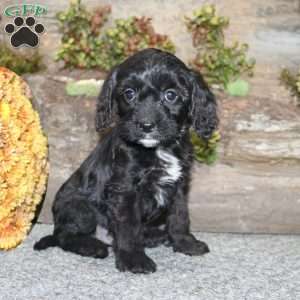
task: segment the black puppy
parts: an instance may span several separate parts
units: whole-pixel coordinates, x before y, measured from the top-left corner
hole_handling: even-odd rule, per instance
[[[156,246],[162,243],[169,244],[176,251],[190,255],[200,255],[210,251],[205,243],[197,240],[190,232],[187,202],[190,180],[190,172],[193,160],[193,150],[190,140],[189,130],[191,126],[203,139],[208,139],[217,126],[216,104],[215,99],[200,75],[187,68],[184,63],[173,55],[156,49],[148,49],[135,54],[113,70],[105,82],[97,103],[96,126],[99,131],[110,127],[113,122],[117,124],[104,136],[98,145],[75,173],[66,181],[57,193],[53,207],[53,211],[55,227],[53,235],[43,237],[33,248],[40,250],[53,246],[85,256],[103,258],[108,255],[107,245],[112,245],[116,259],[116,267],[121,271],[130,271],[136,273],[147,273],[156,271],[156,264],[144,253],[144,248]]]

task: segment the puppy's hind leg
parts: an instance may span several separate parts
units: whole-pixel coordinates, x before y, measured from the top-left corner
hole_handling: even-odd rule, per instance
[[[106,245],[97,239],[93,237],[97,225],[96,216],[96,212],[90,203],[82,199],[72,199],[71,201],[62,204],[55,216],[55,223],[54,236],[58,246],[62,248],[63,250],[72,252],[84,256],[88,256],[98,258],[104,258],[108,256],[108,250]]]
[[[63,250],[75,253],[83,256],[87,256],[97,258],[104,258],[108,256],[108,250],[106,245],[100,241],[95,238],[91,236],[78,233],[76,234],[65,231],[67,232],[62,232],[58,234],[59,245]]]
[[[167,245],[168,245],[169,240],[168,239],[168,235],[166,230],[158,228],[159,227],[145,227],[144,230],[143,237],[144,235],[144,243],[143,241],[144,247],[146,247],[151,248],[156,247],[162,244]]]

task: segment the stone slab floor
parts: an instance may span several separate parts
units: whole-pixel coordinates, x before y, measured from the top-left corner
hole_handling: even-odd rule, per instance
[[[147,249],[147,253],[157,262],[157,272],[149,275],[139,275],[118,272],[114,266],[114,258],[112,252],[106,260],[85,258],[65,252],[55,247],[42,252],[34,252],[32,248],[34,241],[51,232],[53,226],[47,225],[36,225],[25,242],[16,249],[8,252],[0,252],[0,300],[54,300],[95,299],[99,300],[120,299],[155,299],[159,300],[176,299],[190,299],[217,300],[221,299],[244,300],[296,300],[300,299],[300,236],[294,235],[256,235],[196,233],[196,236],[209,244],[211,252],[203,257],[190,257],[174,252],[169,248],[163,246],[153,249]]]

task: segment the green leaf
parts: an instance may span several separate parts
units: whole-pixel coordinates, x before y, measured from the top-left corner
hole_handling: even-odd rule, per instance
[[[66,93],[71,96],[85,95],[86,96],[97,96],[99,93],[101,85],[101,81],[96,81],[95,79],[92,79],[88,80],[83,80],[68,82],[66,85]]]
[[[240,79],[238,79],[234,81],[229,83],[226,87],[225,89],[229,95],[234,96],[238,96],[242,97],[248,95],[249,91],[249,85],[247,81]]]

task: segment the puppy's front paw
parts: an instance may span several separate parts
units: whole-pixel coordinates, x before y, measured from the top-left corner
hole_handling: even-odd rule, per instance
[[[117,252],[116,259],[116,267],[121,271],[129,271],[133,273],[146,273],[144,274],[155,272],[156,270],[156,265],[152,259],[148,257],[145,253],[140,251],[138,252],[127,252],[122,250]]]
[[[202,255],[209,252],[209,249],[206,243],[203,242],[198,240],[192,235],[188,235],[186,236],[182,236],[179,238],[174,240],[173,243],[173,249],[175,252],[179,252],[187,255],[196,256]]]

